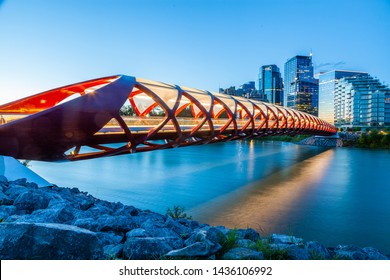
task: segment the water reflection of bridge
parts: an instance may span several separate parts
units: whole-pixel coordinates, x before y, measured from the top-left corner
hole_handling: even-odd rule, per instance
[[[210,143],[269,135],[294,134],[331,135],[337,131],[334,126],[314,116],[294,110],[266,103],[206,91],[127,76],[118,75],[88,81],[57,88],[0,106],[3,123],[0,127],[0,154],[23,159],[48,160],[75,160],[168,148]],[[126,104],[132,108],[134,116],[121,116],[120,109]]]

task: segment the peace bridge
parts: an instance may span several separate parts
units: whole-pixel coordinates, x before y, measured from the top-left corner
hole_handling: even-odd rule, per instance
[[[328,136],[336,134],[336,127],[312,115],[276,105],[228,95],[122,75],[116,75],[73,84],[50,90],[0,106],[1,123],[0,128],[0,155],[11,156],[15,158],[48,161],[77,160],[170,148],[273,135],[291,135],[302,134]],[[135,113],[131,116],[125,116],[119,112],[125,104]]]

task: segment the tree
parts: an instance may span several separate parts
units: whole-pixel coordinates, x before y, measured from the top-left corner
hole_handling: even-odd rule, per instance
[[[123,116],[134,116],[135,114],[135,112],[132,106],[130,105],[124,105],[120,110],[120,115]]]

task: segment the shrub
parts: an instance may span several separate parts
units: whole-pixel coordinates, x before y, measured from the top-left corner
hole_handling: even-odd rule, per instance
[[[178,219],[182,218],[187,219],[192,219],[192,216],[190,216],[186,213],[185,212],[185,207],[181,206],[175,205],[172,210],[169,208],[167,209],[166,214],[174,219]]]

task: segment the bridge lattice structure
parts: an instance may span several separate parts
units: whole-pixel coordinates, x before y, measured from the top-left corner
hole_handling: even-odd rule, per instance
[[[335,127],[317,117],[296,110],[259,101],[202,90],[123,75],[117,75],[77,83],[50,90],[15,101],[0,106],[1,123],[0,128],[0,154],[22,159],[42,160],[49,161],[89,159],[100,157],[170,148],[273,135],[293,135],[302,134],[328,136],[337,132]],[[126,117],[120,112],[124,105],[134,114]]]

